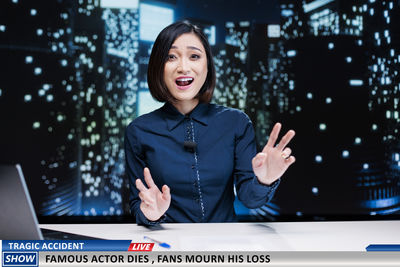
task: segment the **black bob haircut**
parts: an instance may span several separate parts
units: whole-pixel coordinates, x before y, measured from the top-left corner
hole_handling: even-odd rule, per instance
[[[205,50],[207,59],[207,76],[204,84],[196,97],[201,102],[209,103],[212,97],[216,81],[215,68],[212,55],[211,48],[205,35],[200,28],[186,20],[176,22],[168,26],[161,31],[157,37],[153,46],[148,66],[147,79],[150,92],[153,98],[161,102],[173,102],[175,99],[170,93],[164,81],[164,68],[168,57],[169,51],[174,41],[183,34],[188,33],[193,33],[199,38]]]

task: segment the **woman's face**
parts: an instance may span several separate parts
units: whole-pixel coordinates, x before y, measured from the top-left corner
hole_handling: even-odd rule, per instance
[[[192,102],[197,104],[198,100],[195,98],[205,82],[208,70],[207,67],[207,57],[206,52],[199,38],[194,33],[186,33],[179,36],[173,43],[169,51],[168,58],[164,68],[164,81],[171,95],[179,102]]]

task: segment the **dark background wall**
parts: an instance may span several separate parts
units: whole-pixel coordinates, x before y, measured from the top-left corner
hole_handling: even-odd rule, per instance
[[[130,1],[116,8],[107,4],[119,1],[47,1],[5,0],[0,5],[0,123],[0,163],[21,163],[38,213],[43,220],[66,214],[71,218],[131,218],[127,209],[128,184],[125,178],[123,140],[125,126],[134,118],[159,106],[149,95],[146,80],[146,69],[153,38],[162,28],[176,20],[189,19],[204,28],[212,45],[218,78],[213,102],[244,110],[254,122],[259,150],[265,144],[272,125],[277,121],[283,122],[284,130],[295,129],[297,133],[292,146],[297,162],[286,174],[273,201],[260,209],[248,210],[237,201],[235,207],[242,220],[288,220],[352,218],[377,219],[376,215],[397,216],[400,209],[399,72],[400,50],[399,1],[391,1],[265,1],[221,1]]]

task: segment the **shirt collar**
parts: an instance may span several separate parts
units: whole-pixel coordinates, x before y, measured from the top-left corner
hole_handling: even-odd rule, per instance
[[[162,108],[162,111],[163,109],[165,115],[165,119],[167,123],[168,130],[171,131],[175,128],[187,117],[192,119],[206,126],[208,125],[208,118],[209,104],[207,103],[199,103],[190,114],[184,115],[177,110],[173,105],[168,102],[167,103],[166,102]]]

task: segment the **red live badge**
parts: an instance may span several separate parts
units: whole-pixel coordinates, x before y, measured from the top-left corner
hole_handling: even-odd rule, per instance
[[[128,251],[152,251],[154,244],[155,243],[131,243],[129,247]]]

